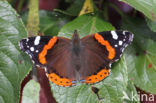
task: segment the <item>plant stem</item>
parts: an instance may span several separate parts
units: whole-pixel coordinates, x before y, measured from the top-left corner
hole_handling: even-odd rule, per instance
[[[17,8],[17,11],[20,12],[22,8],[24,1],[25,0],[20,0]]]
[[[30,0],[29,3],[29,10],[27,24],[28,36],[36,36],[38,34],[39,30],[39,11],[38,13],[39,7],[39,1],[37,0]]]

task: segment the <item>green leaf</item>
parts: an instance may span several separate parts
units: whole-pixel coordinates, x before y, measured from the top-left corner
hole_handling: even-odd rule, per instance
[[[23,93],[22,99],[22,103],[39,103],[39,94],[40,86],[36,81],[32,80],[30,80],[26,85],[24,88]]]
[[[136,86],[147,92],[154,93],[156,93],[156,82],[154,78],[155,78],[156,72],[156,47],[155,49],[156,42],[150,39],[149,38],[149,37],[155,40],[156,36],[156,35],[152,33],[146,24],[146,22],[140,22],[143,21],[136,18],[135,20],[133,17],[133,19],[126,17],[128,18],[124,18],[122,28],[131,31],[135,34],[134,37],[133,45],[128,48],[128,49],[125,53],[127,58],[126,59],[128,67],[130,67],[128,70],[129,74],[129,78],[133,81]]]
[[[123,16],[123,22],[121,27],[122,29],[126,29],[137,35],[137,37],[141,37],[148,38],[155,40],[156,40],[156,37],[155,32],[151,31],[149,27],[147,25],[145,20],[140,18],[135,18],[127,16]]]
[[[156,32],[156,20],[153,21],[147,18],[146,17],[146,21],[149,28],[154,32]]]
[[[60,29],[68,22],[69,22],[70,18],[70,17],[63,15],[65,14],[61,14],[54,12],[49,12],[41,10],[40,12],[39,10],[40,20],[40,28],[41,32],[45,34],[46,35],[53,35],[51,36],[57,35]]]
[[[123,95],[124,97],[123,91],[127,92],[126,91],[127,83],[128,79],[128,75],[126,63],[123,55],[123,58],[119,61],[118,62],[113,64],[112,67],[112,72],[111,76],[100,82],[93,85],[90,85],[79,83],[75,86],[69,87],[61,87],[54,85],[56,84],[51,83],[51,88],[54,96],[59,103],[100,103],[98,102],[107,103],[122,103],[123,101]],[[106,22],[95,16],[84,15],[77,18],[64,26],[59,33],[59,36],[63,36],[66,37],[71,38],[74,30],[77,29],[81,37],[97,32],[104,31],[113,30],[114,28],[112,25],[107,22]],[[100,101],[97,96],[92,90],[92,86],[93,86],[99,89],[98,95],[99,93]]]
[[[70,3],[72,4],[66,9],[68,10],[63,11],[65,10],[55,9],[53,10],[56,11],[66,15],[73,16],[78,16],[78,15],[80,12],[82,8],[84,1],[85,0],[76,0],[72,1],[74,3]],[[76,9],[75,10],[75,8],[76,8]]]
[[[130,5],[141,12],[149,18],[149,19],[154,20],[156,19],[156,1],[154,0],[119,0],[122,1]]]
[[[59,30],[68,22],[69,22],[70,18],[70,17],[63,14],[58,13],[54,12],[44,11],[45,10],[41,10],[39,11],[40,19],[40,32],[46,34],[44,35],[49,35],[53,36],[58,34]],[[23,12],[22,19],[26,25],[28,14],[28,12],[25,12],[24,14]]]
[[[107,79],[103,81],[102,80],[102,85],[98,84],[95,85],[100,86],[100,90],[99,92],[100,98],[103,98],[103,103],[122,103],[124,99],[123,96],[124,98],[124,92],[126,92],[126,89],[128,81],[128,73],[127,68],[128,70],[127,64],[125,60],[125,58],[124,54],[120,61],[117,61],[119,62],[113,64],[112,69],[112,75]]]
[[[128,82],[126,93],[124,93],[124,101],[125,99],[124,103],[140,103],[139,100],[139,96],[137,92],[133,82],[130,80]]]
[[[61,29],[58,35],[61,36],[68,37],[66,38],[71,38],[74,31],[74,30],[78,30],[78,32],[80,35],[80,37],[83,37],[87,35],[92,34],[96,32],[113,30],[115,28],[112,25],[107,22],[104,21],[95,16],[83,15],[85,16],[81,16],[67,24]]]
[[[28,57],[24,56],[24,54],[20,52],[18,44],[19,40],[23,38],[24,37],[26,37],[27,33],[23,24],[20,18],[7,2],[8,1],[0,1],[0,103],[2,100],[2,103],[18,103],[19,99],[19,94],[21,81],[22,81],[30,69],[31,65],[30,66],[30,62],[26,62],[25,60],[28,60]]]
[[[134,44],[131,48],[132,49],[127,50],[127,52],[126,59],[128,63],[127,64],[130,68],[128,70],[129,74],[129,78],[133,81],[136,86],[147,92],[153,93],[156,94],[156,82],[154,78],[155,78],[156,72],[156,47],[155,49],[156,42],[152,41],[153,40],[146,39],[140,38],[142,39],[135,39],[139,42],[140,40],[140,44],[136,42]],[[140,45],[141,44],[143,45]]]

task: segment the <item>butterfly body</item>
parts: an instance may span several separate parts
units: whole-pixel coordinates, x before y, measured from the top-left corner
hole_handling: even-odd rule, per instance
[[[86,36],[80,39],[78,34],[76,30],[71,38],[73,39],[69,39],[62,37],[58,37],[42,36],[32,37],[25,39],[21,40],[20,43],[21,50],[29,54],[35,65],[45,67],[47,72],[49,80],[56,84],[60,86],[69,86],[74,85],[77,81],[84,82],[88,84],[91,84],[96,83],[102,80],[108,76],[110,75],[110,69],[111,64],[119,59],[123,51],[128,44],[130,44],[133,38],[133,34],[127,31],[113,31],[101,32]]]

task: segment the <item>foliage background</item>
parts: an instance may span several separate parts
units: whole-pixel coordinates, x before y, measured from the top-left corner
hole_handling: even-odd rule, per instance
[[[23,103],[27,102],[32,103],[36,102],[45,103],[53,103],[57,102],[62,103],[121,103],[155,103],[156,101],[151,102],[144,100],[139,101],[139,96],[132,100],[132,92],[135,96],[137,93],[142,94],[150,94],[148,93],[156,94],[156,82],[155,78],[156,74],[156,13],[156,1],[154,0],[106,0],[59,0],[47,0],[43,2],[43,0],[30,0],[30,3],[26,0],[5,0],[1,0],[0,3],[0,103],[16,103],[18,102]],[[93,85],[79,84],[69,88],[60,87],[48,81],[43,70],[39,69],[33,69],[29,57],[19,50],[18,42],[23,38],[38,34],[38,32],[43,35],[56,35],[71,38],[72,34],[75,29],[77,29],[81,37],[97,32],[118,29],[131,31],[134,35],[134,41],[125,51],[121,59],[112,65],[112,75],[101,82]],[[39,2],[39,8],[37,7]],[[30,82],[29,80],[33,78]]]

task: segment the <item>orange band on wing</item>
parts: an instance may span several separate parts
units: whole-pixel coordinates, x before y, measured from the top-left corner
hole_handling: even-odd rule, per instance
[[[110,70],[111,69],[107,69],[105,68],[103,69],[95,75],[92,75],[86,78],[86,83],[91,84],[99,82],[104,79],[108,76],[109,76]]]
[[[72,85],[72,81],[66,78],[62,78],[56,74],[54,73],[50,73],[52,74],[48,74],[48,76],[49,80],[57,85],[61,86],[65,86],[63,87],[67,86],[71,86]]]
[[[47,51],[53,47],[57,40],[57,37],[55,36],[49,40],[48,44],[44,46],[42,51],[40,52],[39,57],[39,61],[41,64],[45,64],[46,62],[46,58],[45,57],[47,53]]]
[[[106,39],[105,41],[104,39],[100,34],[96,33],[95,32],[94,36],[97,41],[102,45],[106,46],[106,48],[109,54],[108,53],[108,57],[109,59],[113,59],[115,56],[115,50]]]

